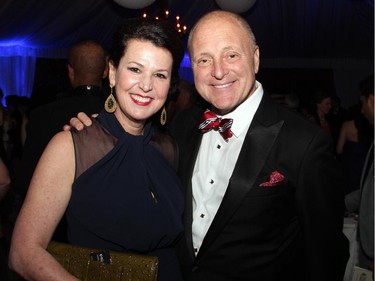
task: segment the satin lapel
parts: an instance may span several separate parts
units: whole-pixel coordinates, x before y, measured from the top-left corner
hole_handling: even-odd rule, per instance
[[[262,168],[284,122],[283,120],[278,120],[276,116],[276,108],[266,100],[261,108],[260,106],[247,133],[246,137],[226,192],[218,211],[205,237],[197,259],[213,241],[227,223],[240,204],[245,195],[254,185],[256,179]]]

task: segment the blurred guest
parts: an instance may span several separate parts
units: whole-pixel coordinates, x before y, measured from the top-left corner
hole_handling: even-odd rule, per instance
[[[5,234],[4,227],[6,227],[7,226],[3,224],[3,214],[6,213],[3,208],[4,208],[2,200],[6,195],[8,191],[10,186],[11,180],[8,169],[0,157],[0,280],[7,280],[7,273],[8,271],[7,266],[7,262],[8,246],[4,238]]]
[[[315,123],[319,126],[325,130],[330,133],[331,132],[331,128],[329,123],[327,119],[327,115],[328,115],[332,107],[332,98],[327,92],[323,91],[318,91],[313,94],[312,99],[311,107],[307,113],[306,117],[311,121]]]
[[[5,109],[3,103],[4,94],[2,89],[0,87],[0,159],[2,159],[7,165],[7,160],[4,143],[3,136],[4,138],[4,127]]]
[[[347,208],[349,212],[358,212],[358,237],[360,246],[359,253],[359,266],[374,271],[374,143],[372,143],[368,152],[363,168],[360,185],[360,189],[348,194],[345,199]],[[362,105],[362,113],[374,127],[374,76],[372,75],[362,81],[360,85],[360,97]]]
[[[373,140],[373,127],[360,111],[360,107],[355,107],[353,110],[353,116],[342,124],[339,137],[336,148],[336,152],[343,166],[344,172],[346,176],[345,185],[346,194],[360,188],[360,180],[365,159],[369,148]]]
[[[301,111],[307,119],[316,124],[324,130],[328,132],[332,138],[334,147],[336,147],[339,135],[340,128],[344,120],[344,109],[339,106],[334,108],[334,97],[330,94],[328,92],[319,90],[313,93],[310,104],[306,108],[302,108]],[[335,148],[332,152],[336,153]],[[340,110],[337,109],[340,108]]]
[[[179,84],[178,85],[178,92],[170,98],[166,110],[167,108],[168,116],[168,121],[170,121],[175,114],[177,112],[181,110],[194,104],[195,99],[195,97],[196,99],[194,86],[188,81],[184,80],[180,80]]]
[[[72,89],[61,94],[62,98],[43,106],[37,107],[31,111],[29,120],[26,129],[26,137],[23,155],[21,161],[20,168],[17,172],[14,189],[17,194],[22,198],[24,198],[33,173],[41,154],[52,137],[62,129],[63,125],[67,123],[70,117],[81,111],[86,111],[91,114],[100,111],[103,107],[105,94],[103,90],[103,80],[107,77],[108,71],[107,54],[103,47],[97,42],[91,39],[83,39],[74,44],[69,52],[67,67],[68,74]]]
[[[2,201],[9,189],[11,180],[10,177],[8,169],[2,159],[0,159],[0,202]],[[0,232],[1,235],[1,230]],[[1,229],[1,226],[0,228]]]
[[[21,158],[23,154],[23,150],[25,133],[25,124],[27,123],[29,116],[30,103],[30,99],[26,97],[22,97],[15,95],[10,95],[6,97],[6,109],[4,119],[4,126],[5,142],[4,142],[6,154],[6,158],[7,164],[11,178],[14,178],[17,170],[18,170]]]

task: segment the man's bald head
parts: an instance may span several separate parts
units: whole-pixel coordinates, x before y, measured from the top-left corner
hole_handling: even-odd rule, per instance
[[[107,55],[105,50],[99,43],[94,40],[82,40],[77,43],[70,49],[68,58],[69,72],[69,76],[72,86],[75,87],[82,85],[92,85],[101,86],[102,79],[106,77],[108,72],[107,59]]]

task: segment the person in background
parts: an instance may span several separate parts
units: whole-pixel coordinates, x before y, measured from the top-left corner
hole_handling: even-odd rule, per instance
[[[6,108],[4,116],[3,125],[3,142],[6,154],[6,156],[4,160],[8,168],[11,178],[14,179],[19,168],[21,158],[23,154],[25,125],[29,117],[30,105],[30,99],[27,97],[23,97],[16,95],[9,95],[5,98],[6,100]]]
[[[7,259],[8,249],[7,244],[5,240],[5,233],[3,221],[4,210],[3,209],[3,200],[6,195],[7,194],[11,184],[11,180],[8,169],[3,160],[0,157],[0,280],[7,280]]]
[[[331,128],[329,123],[327,119],[327,117],[332,107],[332,98],[327,92],[323,91],[317,91],[313,94],[312,99],[312,101],[310,110],[308,111],[306,116],[308,120],[316,124],[325,130],[330,133],[331,132]]]
[[[340,133],[336,147],[336,153],[343,167],[346,176],[345,187],[345,193],[347,194],[360,188],[360,180],[365,159],[369,148],[373,141],[373,136],[374,132],[373,127],[369,121],[361,113],[361,108],[358,106],[354,106],[347,112],[352,112],[348,118],[348,120],[344,122],[341,127]]]
[[[115,33],[109,57],[109,80],[111,91],[104,105],[105,111],[101,112],[95,120],[94,125],[81,132],[73,131],[63,131],[53,137],[40,158],[14,229],[9,257],[10,267],[28,280],[76,280],[45,250],[59,221],[66,211],[69,243],[85,247],[139,253],[157,256],[159,260],[158,281],[172,280],[177,281],[182,279],[174,247],[183,230],[182,218],[183,204],[183,196],[179,180],[173,167],[156,147],[173,145],[171,139],[163,138],[163,143],[154,146],[152,125],[149,119],[161,110],[169,94],[177,90],[178,70],[184,54],[183,44],[176,30],[167,22],[154,19],[132,19],[124,22]],[[161,116],[161,121],[165,121],[165,116]]]
[[[0,157],[0,203],[5,196],[9,189],[11,180],[10,177],[8,169],[5,164],[3,160]]]
[[[186,108],[187,108],[195,104],[197,99],[197,94],[194,85],[189,82],[190,81],[184,80],[180,80],[178,87],[179,89],[178,93],[171,98],[167,105],[166,109],[168,114],[167,117],[167,124],[169,125],[172,121],[175,114]]]
[[[260,52],[253,33],[247,22],[238,15],[223,11],[213,11],[203,16],[190,31],[188,46],[197,92],[212,106],[208,111],[195,106],[185,110],[174,117],[170,130],[179,145],[179,162],[178,173],[185,189],[185,234],[178,246],[179,257],[185,279],[196,281],[210,280],[221,281],[245,280],[290,281],[342,280],[349,255],[348,241],[343,233],[344,203],[343,174],[333,154],[332,140],[328,133],[297,114],[275,103],[263,91],[262,84],[256,80],[260,62]],[[82,114],[78,114],[79,119],[71,119],[70,124],[79,129],[92,123]]]
[[[346,207],[348,211],[358,213],[358,238],[360,246],[359,249],[359,266],[366,269],[370,269],[374,273],[374,143],[372,143],[370,147],[365,161],[363,166],[363,170],[360,183],[360,189],[354,191],[345,196]],[[360,98],[362,106],[361,112],[374,127],[374,76],[372,75],[364,79],[360,84]]]
[[[3,104],[4,96],[3,90],[0,87],[0,157],[5,163],[7,166],[7,157],[4,142],[3,137],[4,139],[4,121],[6,112],[5,108]]]
[[[55,134],[61,131],[61,129],[71,116],[76,114],[81,111],[86,111],[90,113],[99,112],[103,107],[105,96],[103,88],[103,79],[107,78],[108,72],[107,54],[104,48],[96,41],[92,39],[83,39],[76,42],[69,51],[68,57],[67,70],[71,86],[71,90],[61,93],[61,98],[55,101],[33,109],[30,114],[29,120],[26,126],[26,138],[20,165],[16,175],[14,186],[14,190],[23,201],[27,191],[33,173],[40,157],[48,143]]]

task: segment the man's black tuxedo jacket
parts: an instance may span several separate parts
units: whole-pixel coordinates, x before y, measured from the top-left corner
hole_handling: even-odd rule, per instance
[[[349,253],[347,240],[342,231],[344,210],[343,175],[332,153],[332,142],[328,134],[296,113],[274,103],[265,93],[249,129],[221,205],[207,233],[197,256],[194,256],[192,242],[192,191],[191,178],[202,135],[197,128],[203,109],[191,108],[175,117],[170,133],[175,137],[179,146],[179,167],[178,172],[186,192],[185,236],[178,247],[178,252],[186,280],[232,281],[237,280],[278,280],[282,281],[303,280],[333,280],[342,281]],[[261,183],[269,181],[269,175],[276,170],[285,176],[285,182],[276,186],[260,187]]]

